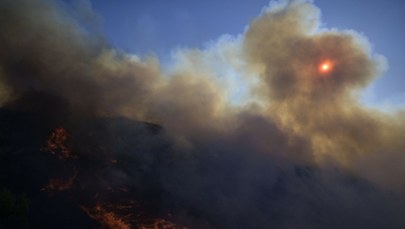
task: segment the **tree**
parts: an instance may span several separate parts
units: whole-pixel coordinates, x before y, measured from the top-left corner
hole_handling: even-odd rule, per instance
[[[29,208],[29,199],[24,195],[17,195],[12,192],[8,190],[3,188],[0,192],[0,228],[6,227],[14,227],[18,226],[22,227],[27,226],[28,222],[27,216]]]

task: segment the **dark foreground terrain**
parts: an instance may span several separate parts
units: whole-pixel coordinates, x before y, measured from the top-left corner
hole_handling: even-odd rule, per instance
[[[65,118],[53,119],[40,113],[0,109],[0,228],[365,228],[400,228],[405,225],[399,214],[403,211],[403,204],[393,195],[377,189],[368,183],[337,170],[325,171],[319,168],[298,165],[284,166],[276,165],[271,158],[240,150],[233,151],[228,148],[195,149],[190,152],[176,151],[164,129],[158,125],[133,121],[125,118]]]

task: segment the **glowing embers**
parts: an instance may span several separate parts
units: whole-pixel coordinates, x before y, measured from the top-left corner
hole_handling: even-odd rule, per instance
[[[69,134],[68,133],[63,127],[58,127],[53,130],[53,131],[49,136],[46,142],[46,145],[45,150],[50,152],[53,155],[57,156],[59,159],[64,160],[71,159],[75,159],[78,157],[72,153],[71,147],[68,143]]]
[[[168,221],[164,219],[159,219],[159,218],[157,219],[153,219],[151,222],[138,225],[138,228],[143,229],[187,229],[187,227],[178,225],[172,222]]]
[[[107,210],[106,208],[99,204],[92,208],[81,207],[87,214],[90,217],[96,220],[97,221],[106,228],[113,229],[130,229],[132,228],[130,223],[126,222],[125,218],[131,217],[130,215],[122,216],[117,215],[117,214],[112,211]],[[129,207],[132,208],[132,206]]]
[[[321,74],[327,74],[333,71],[334,67],[334,63],[330,60],[325,60],[321,61],[318,67],[318,72]]]
[[[81,206],[81,209],[91,218],[97,221],[103,228],[110,229],[129,229],[133,228],[146,229],[188,229],[187,227],[179,225],[168,220],[161,218],[151,218],[144,216],[139,208],[135,202],[131,200],[126,203],[122,203],[108,204],[104,202],[99,202],[93,207],[87,207]]]
[[[64,191],[68,190],[72,188],[74,184],[74,182],[78,174],[78,173],[76,170],[73,175],[70,177],[66,179],[60,178],[56,178],[50,179],[48,183],[45,187],[40,190],[48,192],[48,194],[53,195],[55,191]]]

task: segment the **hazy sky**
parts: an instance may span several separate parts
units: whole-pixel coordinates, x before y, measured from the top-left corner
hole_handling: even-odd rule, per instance
[[[173,49],[180,47],[193,48],[203,48],[207,42],[214,40],[225,34],[237,35],[243,33],[248,23],[254,18],[258,16],[260,12],[270,1],[264,0],[256,0],[252,1],[242,0],[203,1],[189,0],[178,0],[166,1],[162,0],[110,1],[101,0],[99,1],[91,1],[92,6],[101,18],[102,30],[110,43],[119,49],[142,55],[150,53],[157,54],[162,62],[169,59],[170,53]],[[366,103],[383,105],[387,103],[394,105],[404,105],[405,91],[405,66],[403,62],[405,58],[405,25],[405,2],[400,0],[375,1],[361,0],[354,1],[350,0],[333,1],[325,0],[314,0],[315,4],[321,9],[323,23],[326,28],[352,29],[364,34],[368,37],[376,53],[384,55],[388,60],[389,68],[385,75],[376,81],[366,93]]]

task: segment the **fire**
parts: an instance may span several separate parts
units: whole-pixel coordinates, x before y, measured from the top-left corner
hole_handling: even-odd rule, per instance
[[[59,157],[59,159],[64,160],[72,158],[77,158],[77,156],[73,154],[71,148],[68,144],[68,140],[69,136],[68,132],[63,127],[59,127],[54,129],[54,130],[49,136],[46,142],[46,150]]]
[[[183,227],[171,222],[164,219],[155,219],[154,221],[149,224],[142,224],[137,226],[141,229],[188,229],[185,227]]]
[[[105,208],[100,205],[97,205],[97,206],[93,208],[89,208],[83,207],[82,208],[87,214],[90,218],[94,219],[100,223],[104,226],[111,229],[131,229],[131,224],[125,222],[125,220],[114,213],[106,210]]]
[[[95,220],[100,223],[104,227],[111,229],[128,229],[132,228],[147,229],[187,229],[187,227],[181,226],[165,219],[159,218],[153,218],[145,217],[142,213],[138,214],[134,214],[137,208],[135,201],[130,201],[125,204],[109,204],[102,202],[98,202],[95,207],[85,207],[81,206],[81,209],[91,218]]]
[[[127,186],[116,186],[104,185],[101,191],[94,194],[94,200],[89,200],[86,205],[82,205],[81,201],[78,201],[81,209],[92,219],[98,222],[99,226],[110,229],[129,229],[133,228],[148,229],[188,229],[185,227],[174,223],[168,220],[171,216],[165,217],[150,214],[144,212],[141,205],[129,197],[131,194]],[[80,184],[80,178],[77,179],[79,173],[76,167],[71,167],[73,161],[68,162],[69,159],[78,159],[78,156],[72,152],[73,144],[70,140],[70,136],[66,129],[62,127],[57,127],[51,132],[46,141],[44,149],[49,152],[57,158],[64,161],[60,170],[65,172],[69,169],[71,175],[64,176],[60,178],[54,178],[50,179],[47,185],[40,190],[45,191],[52,195],[56,192],[66,191],[72,188],[76,184]],[[111,166],[116,166],[120,164],[116,158],[112,157],[107,160]],[[76,193],[75,189],[68,193],[75,198]],[[102,151],[106,150],[103,146],[99,146]]]
[[[136,225],[136,219],[138,218],[134,213],[137,206],[138,206],[136,202],[130,199],[131,200],[127,200],[111,203],[111,200],[107,202],[99,200],[97,200],[95,206],[90,207],[80,206],[81,209],[91,218],[95,220],[101,224],[103,228],[116,229],[129,229],[134,227],[131,225]],[[98,194],[96,198],[99,198]]]
[[[50,179],[48,185],[41,189],[41,191],[46,191],[50,193],[51,193],[54,191],[64,191],[70,189],[73,185],[76,178],[78,174],[78,172],[76,171],[73,176],[72,176],[66,180],[65,179],[53,178],[55,179]]]
[[[326,61],[322,61],[319,65],[318,68],[318,72],[322,74],[324,74],[328,73],[332,71],[334,66],[333,62],[329,60],[324,60]]]

